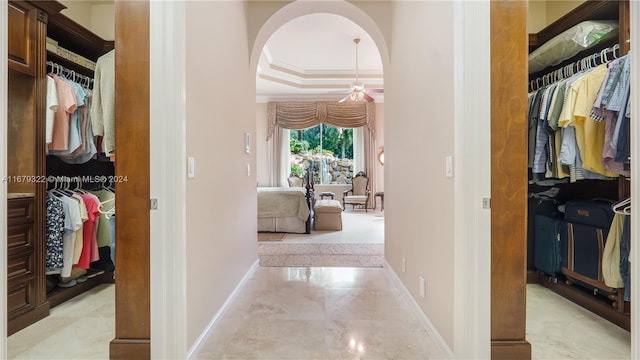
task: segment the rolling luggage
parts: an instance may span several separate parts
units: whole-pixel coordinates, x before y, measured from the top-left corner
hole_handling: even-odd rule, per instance
[[[558,202],[556,199],[547,197],[529,197],[528,202],[528,217],[527,240],[527,270],[534,271],[536,270],[537,266],[535,266],[535,219],[536,215],[544,215],[553,217],[561,213],[557,210]]]
[[[562,263],[561,272],[569,279],[581,285],[591,289],[594,293],[601,292],[612,294],[615,290],[605,285],[602,273],[602,259],[605,243],[614,215],[609,202],[603,201],[570,201],[566,203],[564,222],[567,231],[561,232],[561,239]]]
[[[561,270],[561,251],[560,240],[563,229],[566,233],[566,227],[560,216],[535,215],[534,226],[534,262],[536,271],[551,275],[558,274]]]

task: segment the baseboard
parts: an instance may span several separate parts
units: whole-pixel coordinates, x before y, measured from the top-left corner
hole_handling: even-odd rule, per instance
[[[512,341],[491,341],[491,360],[531,360],[531,345],[526,341],[521,341],[516,340]]]
[[[433,324],[419,306],[401,280],[387,261],[385,260],[383,268],[388,275],[404,296],[408,300],[410,305],[413,309],[422,325],[433,335],[443,354],[446,354],[449,359],[454,359],[454,356],[453,352],[446,342],[442,337]]]
[[[259,263],[257,259],[248,270],[221,307],[200,335],[196,340],[187,353],[186,359],[190,359],[197,350],[205,338],[206,338],[218,319],[225,311],[231,302],[233,301],[240,290],[246,283],[255,270],[259,267]]]
[[[110,353],[110,360],[136,360],[151,359],[151,347],[149,339],[113,339],[109,345]]]

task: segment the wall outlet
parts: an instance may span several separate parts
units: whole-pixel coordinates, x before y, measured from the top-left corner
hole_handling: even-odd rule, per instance
[[[402,261],[402,272],[405,273],[406,271],[406,260],[403,256]]]
[[[420,294],[423,298],[426,296],[425,291],[426,293],[425,284],[425,280],[423,276],[419,276],[420,288]]]

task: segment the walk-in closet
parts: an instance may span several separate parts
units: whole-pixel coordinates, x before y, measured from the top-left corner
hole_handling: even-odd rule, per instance
[[[629,1],[595,1],[573,2],[548,1],[544,2],[529,2],[530,30],[528,62],[529,73],[527,118],[528,148],[527,283],[540,285],[627,331],[631,331],[630,318],[631,300],[629,251],[630,235],[630,116],[629,95],[630,73]]]
[[[102,56],[113,50],[114,43],[101,38],[61,13],[65,6],[57,2],[12,2],[9,6],[9,32],[8,171],[7,185],[8,189],[8,335],[12,334],[48,315],[50,309],[102,283],[114,281],[115,219],[115,182],[113,162],[101,146],[105,114],[113,113],[113,102],[107,107],[89,106],[98,102],[90,99],[102,87],[104,96],[114,97],[113,80],[97,85],[96,64]],[[111,68],[102,70],[113,78],[114,70],[112,61]],[[113,131],[113,115],[109,125]]]

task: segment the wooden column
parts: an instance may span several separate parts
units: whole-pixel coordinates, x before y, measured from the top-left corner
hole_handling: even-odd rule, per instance
[[[149,122],[150,118],[149,99],[150,95],[149,52],[149,1],[123,1],[119,0],[115,3],[116,99],[116,154],[115,175],[126,181],[116,183],[116,206],[117,210],[116,223],[116,338],[110,343],[110,359],[150,359],[150,205]]]
[[[492,213],[491,227],[492,245],[491,326],[491,349],[492,359],[531,359],[531,346],[526,340],[526,249],[527,169],[527,40],[526,23],[527,1],[496,0],[491,2],[491,109],[492,123],[491,127],[492,177],[491,183]]]

